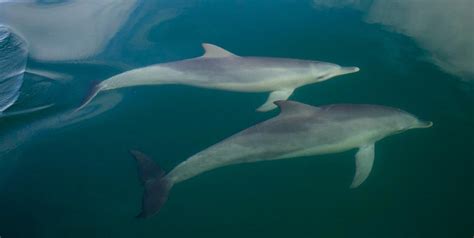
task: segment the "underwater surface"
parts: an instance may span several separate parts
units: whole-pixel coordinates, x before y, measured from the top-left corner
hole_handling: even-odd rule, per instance
[[[20,1],[0,0],[0,238],[43,237],[331,237],[397,238],[470,237],[474,235],[474,36],[474,2],[467,0],[445,1],[322,0],[306,1],[277,0],[269,1],[226,0],[222,1],[173,0],[151,1],[119,0],[87,1]],[[339,103],[374,104],[400,108],[434,124],[431,128],[405,131],[376,142],[374,166],[367,180],[359,188],[349,189],[355,171],[354,150],[338,153],[228,166],[201,174],[174,187],[159,214],[146,219],[134,218],[140,212],[143,189],[137,175],[137,166],[128,150],[143,150],[167,172],[189,157],[244,129],[277,115],[279,111],[259,112],[255,111],[266,99],[269,93],[243,93],[176,85],[130,87],[102,92],[83,109],[76,111],[92,85],[125,71],[154,64],[193,58],[203,55],[202,43],[212,43],[240,56],[259,56],[323,61],[345,66],[358,66],[360,71],[296,89],[289,99],[315,106]]]

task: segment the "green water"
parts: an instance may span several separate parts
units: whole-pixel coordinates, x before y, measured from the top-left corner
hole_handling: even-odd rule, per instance
[[[373,170],[366,182],[356,189],[348,189],[354,174],[354,151],[330,155],[239,165],[222,168],[200,175],[174,187],[166,204],[158,215],[146,220],[134,219],[140,209],[142,189],[137,177],[136,166],[127,150],[138,149],[149,154],[168,171],[188,157],[241,130],[274,116],[279,112],[258,113],[254,110],[266,100],[266,94],[245,94],[176,86],[140,87],[118,90],[124,98],[114,108],[91,118],[74,123],[62,113],[78,105],[90,81],[104,79],[118,72],[106,67],[66,66],[36,62],[33,58],[28,64],[70,72],[75,79],[54,84],[49,100],[56,101],[59,106],[43,112],[5,119],[0,122],[2,144],[13,144],[8,152],[2,151],[0,166],[0,232],[1,238],[40,237],[328,237],[398,238],[471,237],[474,233],[473,201],[474,115],[474,94],[472,84],[444,71],[429,60],[429,53],[410,37],[392,31],[383,25],[366,23],[362,12],[350,8],[315,9],[306,1],[202,1],[186,7],[180,15],[149,28],[146,35],[150,48],[117,47],[131,37],[111,42],[117,51],[97,56],[103,61],[114,60],[137,66],[188,58],[202,54],[201,42],[211,42],[242,56],[250,55],[321,60],[347,66],[357,65],[362,71],[297,89],[291,99],[313,105],[341,103],[367,103],[398,107],[435,123],[431,129],[413,130],[391,136],[377,143]],[[106,93],[96,99],[109,100],[113,93]],[[131,35],[139,32],[131,28],[124,32]]]

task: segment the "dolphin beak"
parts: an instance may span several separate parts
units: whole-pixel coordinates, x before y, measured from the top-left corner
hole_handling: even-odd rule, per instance
[[[357,72],[360,70],[358,67],[341,67],[339,75],[347,74]]]
[[[417,128],[429,128],[433,126],[433,122],[429,121],[419,121],[419,126],[418,124]]]

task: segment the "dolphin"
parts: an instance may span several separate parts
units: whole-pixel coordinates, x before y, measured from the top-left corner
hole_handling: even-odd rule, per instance
[[[149,217],[158,212],[167,199],[169,192],[173,185],[191,178],[204,172],[225,166],[242,163],[284,159],[334,153],[358,149],[355,156],[356,166],[356,171],[350,188],[356,188],[366,180],[372,168],[374,157],[374,143],[390,135],[416,128],[427,128],[432,126],[432,122],[419,120],[414,116],[399,109],[375,105],[339,104],[316,107],[292,101],[276,101],[275,103],[280,109],[279,115],[242,131],[192,156],[178,165],[167,174],[152,160],[144,154],[138,151],[130,151],[137,161],[139,176],[145,188],[142,206],[142,212],[136,217],[143,218]]]
[[[327,80],[335,76],[359,71],[359,67],[342,67],[338,65],[325,62],[278,58],[254,57],[241,57],[215,45],[204,43],[202,45],[205,51],[203,56],[184,60],[153,65],[124,72],[103,81],[91,89],[89,94],[77,110],[79,110],[89,103],[99,92],[113,89],[143,85],[178,84],[214,89],[241,92],[271,92],[267,100],[257,111],[268,111],[277,107],[272,102],[279,100],[286,100],[293,92],[298,87]]]

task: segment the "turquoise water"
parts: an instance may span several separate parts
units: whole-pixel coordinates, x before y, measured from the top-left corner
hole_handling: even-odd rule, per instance
[[[1,238],[34,237],[361,237],[367,238],[471,237],[474,233],[473,201],[474,91],[470,75],[454,73],[431,59],[433,53],[416,38],[385,25],[368,21],[364,10],[349,7],[321,8],[308,1],[244,1],[148,2],[138,4],[120,29],[100,51],[81,59],[62,55],[51,61],[52,54],[42,54],[23,32],[31,47],[28,67],[61,73],[59,80],[31,73],[25,74],[22,95],[10,110],[51,103],[55,106],[39,112],[0,119],[0,234]],[[103,94],[96,98],[97,103],[80,114],[71,114],[71,110],[79,105],[90,84],[132,68],[202,55],[201,42],[213,43],[242,56],[250,55],[318,60],[359,67],[361,71],[297,89],[290,99],[313,105],[341,103],[364,103],[384,105],[401,108],[435,124],[429,129],[409,131],[389,137],[377,143],[373,170],[366,182],[356,189],[348,189],[354,174],[354,151],[321,156],[230,166],[205,173],[174,187],[166,204],[158,215],[146,220],[134,219],[140,209],[142,190],[129,149],[139,149],[150,155],[168,171],[190,156],[241,130],[274,116],[279,112],[258,113],[254,110],[265,101],[267,94],[246,94],[177,86],[143,87],[127,88]]]

